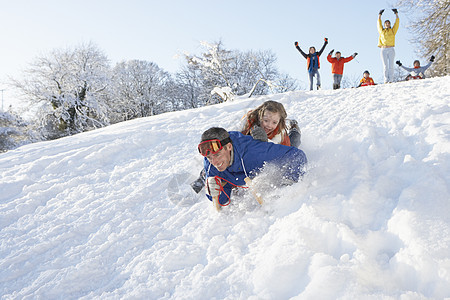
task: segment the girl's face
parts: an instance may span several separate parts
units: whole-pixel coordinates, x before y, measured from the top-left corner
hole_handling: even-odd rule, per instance
[[[269,136],[277,127],[281,118],[279,113],[277,112],[273,112],[265,110],[264,114],[260,123],[261,126]]]
[[[314,54],[316,51],[314,47],[310,47],[309,49],[309,53],[312,54]]]

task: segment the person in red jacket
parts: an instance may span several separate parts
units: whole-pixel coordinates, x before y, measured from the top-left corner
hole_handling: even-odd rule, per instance
[[[374,81],[370,76],[370,75],[369,71],[366,70],[363,75],[363,77],[360,81],[360,83],[357,87],[373,85],[375,85]]]
[[[328,62],[330,62],[333,76],[334,83],[333,84],[333,89],[339,89],[340,85],[343,75],[344,64],[352,60],[357,54],[356,52],[352,55],[348,57],[344,58],[341,57],[341,52],[337,51],[335,57],[331,57],[334,51],[334,50],[335,49],[331,50],[327,57]]]

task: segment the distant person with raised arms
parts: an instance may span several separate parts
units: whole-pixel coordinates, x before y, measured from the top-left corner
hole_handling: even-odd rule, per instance
[[[294,43],[296,48],[302,55],[306,60],[307,58],[307,68],[309,76],[310,84],[310,90],[313,90],[313,81],[314,77],[316,77],[316,81],[317,89],[318,91],[321,87],[321,83],[319,71],[320,67],[320,62],[319,58],[328,43],[328,39],[324,37],[324,44],[318,53],[317,51],[316,53],[316,49],[313,45],[309,49],[309,53],[307,54],[301,50],[297,41]]]
[[[391,23],[388,19],[384,23],[384,27],[383,27],[381,19],[384,9],[379,11],[377,27],[379,34],[378,45],[381,49],[381,56],[383,64],[384,74],[384,83],[389,83],[394,81],[394,76],[395,42],[395,36],[397,32],[399,27],[399,23],[398,10],[394,8],[392,10],[396,16],[396,20],[393,27],[391,29]]]
[[[343,75],[344,64],[354,59],[358,53],[354,52],[351,56],[344,58],[341,57],[341,52],[337,51],[334,58],[332,55],[334,51],[334,50],[335,49],[331,50],[327,57],[328,62],[332,63],[331,64],[332,71],[333,77],[333,89],[339,89]]]
[[[396,61],[397,66],[398,65],[409,73],[405,80],[424,79],[425,77],[425,72],[431,65],[434,61],[435,57],[431,55],[431,57],[428,64],[422,67],[420,66],[420,62],[419,60],[415,60],[413,64],[414,68],[410,68],[403,66],[400,60]]]

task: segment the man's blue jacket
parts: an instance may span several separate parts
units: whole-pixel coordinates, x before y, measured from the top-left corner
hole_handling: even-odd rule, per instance
[[[206,177],[212,177],[217,176],[232,183],[228,183],[223,187],[224,191],[220,194],[219,201],[222,205],[228,203],[232,188],[232,184],[239,186],[245,186],[244,178],[248,177],[253,178],[260,169],[264,166],[265,162],[273,163],[280,166],[282,171],[282,176],[296,182],[303,173],[303,168],[307,161],[305,153],[298,148],[286,146],[269,142],[262,142],[258,140],[254,140],[251,136],[245,135],[236,131],[229,132],[233,147],[234,154],[233,158],[233,162],[225,171],[220,172],[210,163],[206,157],[204,159],[204,166],[206,173]],[[212,197],[207,194],[208,199],[212,201]]]

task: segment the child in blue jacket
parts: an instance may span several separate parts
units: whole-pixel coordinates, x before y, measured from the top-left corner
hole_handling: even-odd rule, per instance
[[[295,46],[297,50],[301,53],[304,58],[307,59],[307,67],[309,75],[310,85],[310,90],[313,90],[313,78],[316,77],[317,90],[319,90],[321,86],[320,76],[319,72],[320,64],[319,58],[328,43],[328,38],[324,38],[324,44],[320,50],[321,51],[317,52],[315,47],[310,47],[309,49],[309,53],[307,54],[301,50],[297,41],[295,42]]]

